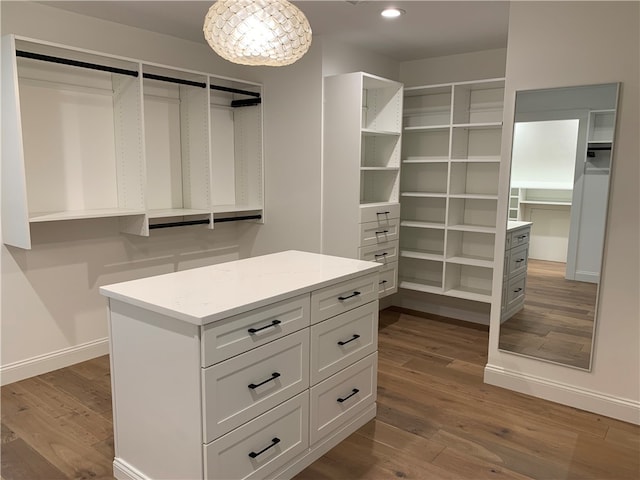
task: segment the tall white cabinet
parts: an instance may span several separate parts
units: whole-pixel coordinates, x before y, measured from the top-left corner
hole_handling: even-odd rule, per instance
[[[433,293],[487,303],[491,302],[495,238],[503,107],[504,103],[504,78],[478,81],[405,88],[402,157],[401,203],[399,281],[400,288],[422,292]]]
[[[397,292],[398,245],[400,208],[399,201],[403,90],[401,83],[361,72],[326,77],[324,81],[324,142],[323,165],[322,238],[322,253],[379,262],[383,264],[380,280],[380,297]]]
[[[263,171],[261,85],[247,82],[9,35],[2,38],[2,215],[4,244],[31,249],[30,223],[119,216],[121,231],[148,237],[150,228],[172,224],[207,223],[212,229],[214,222],[231,218],[263,219]]]

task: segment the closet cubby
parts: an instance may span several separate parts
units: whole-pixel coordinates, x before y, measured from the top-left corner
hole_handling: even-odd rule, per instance
[[[2,120],[3,124],[2,171],[3,240],[5,244],[31,249],[30,223],[120,216],[120,231],[148,237],[150,230],[170,217],[172,225],[180,225],[180,219],[197,219],[213,228],[217,215],[228,217],[236,212],[251,211],[251,219],[262,219],[263,183],[261,85],[214,76],[12,35],[2,36]],[[211,114],[210,106],[222,96],[226,113],[224,120]]]
[[[402,219],[401,239],[400,288],[436,293],[483,302],[490,302],[497,213],[498,186],[501,152],[502,114],[504,103],[504,78],[478,81],[406,88],[402,154],[402,175],[400,189]],[[429,267],[430,272],[437,271],[443,276],[434,284],[419,273],[426,261],[437,262]]]
[[[448,171],[449,167],[448,162],[428,162],[423,164],[417,163],[404,163],[403,168],[404,174],[401,180],[401,189],[403,196],[426,194],[446,195],[447,191],[447,185]]]
[[[402,83],[361,72],[327,76],[324,80],[324,131],[323,140],[322,253],[352,258],[368,259],[375,246],[366,232],[377,225],[381,231],[397,227],[399,220],[399,200],[402,141],[402,120],[403,88]],[[383,257],[387,260],[385,274],[386,288],[381,288],[380,297],[397,292],[397,255]],[[397,236],[392,240],[384,242],[385,236],[374,237],[376,243],[385,243],[383,248],[390,251],[398,249]]]
[[[443,262],[409,257],[402,255],[399,261],[399,286],[402,288],[430,293],[443,293]]]

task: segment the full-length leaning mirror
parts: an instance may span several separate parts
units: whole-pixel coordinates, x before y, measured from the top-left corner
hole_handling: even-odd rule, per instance
[[[597,314],[597,306],[606,222],[613,144],[619,83],[517,92],[513,136],[509,207],[505,255],[499,349],[581,369],[590,369]]]

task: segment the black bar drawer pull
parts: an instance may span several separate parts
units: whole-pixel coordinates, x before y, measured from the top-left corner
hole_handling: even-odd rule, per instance
[[[338,297],[338,300],[343,301],[360,295],[362,293],[358,291],[354,291],[351,295],[346,296],[342,296]]]
[[[254,334],[265,329],[269,328],[274,327],[280,324],[281,322],[280,320],[274,319],[271,324],[258,328],[249,328],[247,333]]]
[[[386,215],[390,214],[390,211],[386,211],[382,212],[376,212],[376,215]]]
[[[354,388],[350,394],[345,397],[337,399],[337,402],[342,403],[358,393],[360,389]]]
[[[522,258],[514,261],[516,262],[514,263],[520,263],[524,261],[526,259]]]
[[[272,443],[257,453],[252,451],[247,455],[251,458],[255,458],[271,448],[280,443],[280,439],[276,437],[272,439]]]
[[[518,288],[512,292],[517,293],[523,290],[522,288]]]
[[[379,285],[383,285],[389,282],[386,281],[388,280],[383,280],[379,282]]]
[[[281,374],[277,372],[274,372],[271,377],[258,384],[254,384],[252,383],[248,385],[248,388],[253,389],[254,389],[263,385],[271,381],[272,381],[281,376]]]
[[[388,254],[388,252],[384,252],[380,254],[374,254],[374,258],[382,257],[386,257]]]
[[[527,235],[520,235],[516,237],[518,238],[517,239],[521,240],[522,239],[527,238]]]
[[[375,233],[376,235],[381,234],[385,234],[390,232],[387,230],[383,230],[381,231],[376,231]]]
[[[351,339],[350,339],[346,341],[338,341],[337,344],[341,346],[345,345],[361,337],[357,334],[354,334]]]

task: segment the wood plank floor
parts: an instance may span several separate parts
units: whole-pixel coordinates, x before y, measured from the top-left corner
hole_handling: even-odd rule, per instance
[[[499,348],[505,350],[548,360],[581,368],[588,368],[590,363],[597,290],[597,284],[567,280],[565,278],[566,263],[530,259],[528,265],[527,282],[524,308],[501,325]]]
[[[391,479],[473,479],[496,478],[531,479],[640,479],[640,427],[483,384],[483,367],[486,362],[488,333],[485,327],[434,317],[426,318],[388,309],[380,313],[379,345],[378,416],[297,476],[295,480]],[[70,479],[111,479],[113,451],[108,357],[100,358],[2,387],[2,430],[1,475],[3,480]]]

